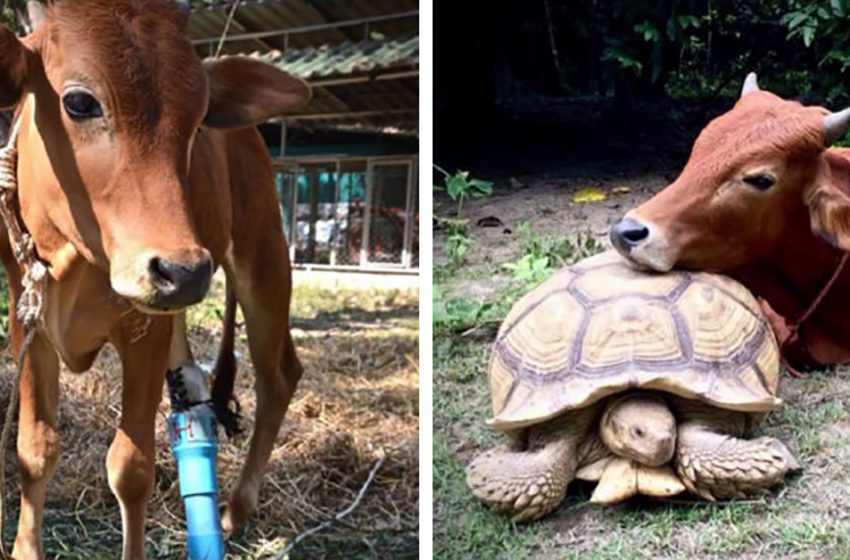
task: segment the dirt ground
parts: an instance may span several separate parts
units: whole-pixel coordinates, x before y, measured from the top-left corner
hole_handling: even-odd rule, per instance
[[[332,517],[350,505],[378,459],[386,458],[359,507],[339,524],[298,544],[289,558],[415,558],[418,552],[418,295],[414,292],[378,292],[328,291],[299,286],[293,297],[293,333],[305,373],[277,440],[262,487],[258,509],[243,534],[228,543],[229,558],[271,558],[300,533]],[[107,348],[90,371],[80,376],[63,371],[59,430],[63,449],[58,471],[48,490],[45,537],[49,558],[108,559],[120,557],[121,527],[119,510],[106,482],[105,457],[120,415],[120,369],[115,352]],[[164,425],[169,408],[164,401],[157,425],[156,491],[150,503],[147,534],[149,558],[185,558],[184,522],[175,466]],[[246,452],[254,412],[253,373],[247,351],[244,327],[238,324],[238,372],[236,394],[243,410],[245,435],[231,441],[220,441],[218,470],[220,484],[227,488],[240,468]],[[212,297],[190,312],[190,341],[200,363],[211,367],[218,347],[224,290],[218,284]],[[13,520],[17,519],[18,475],[16,456],[11,450],[6,456]],[[0,410],[6,410],[11,374],[0,376]],[[4,371],[12,372],[8,350],[3,353]],[[9,541],[13,540],[11,522],[4,529]]]
[[[597,507],[586,503],[593,486],[581,483],[571,486],[565,504],[546,520],[522,527],[489,512],[474,500],[465,485],[463,468],[477,453],[505,439],[484,425],[490,411],[485,368],[493,332],[468,332],[442,335],[434,344],[435,382],[434,493],[435,558],[732,558],[845,558],[850,556],[850,470],[850,367],[817,372],[802,380],[783,379],[780,390],[786,404],[761,426],[761,433],[781,438],[795,451],[803,466],[803,472],[790,480],[777,494],[763,499],[725,504],[710,504],[685,500],[652,501],[636,499],[615,507]],[[516,231],[524,220],[539,234],[573,239],[579,234],[591,234],[608,247],[607,228],[627,210],[659,190],[675,176],[675,165],[661,166],[653,172],[618,170],[599,165],[589,168],[560,170],[547,175],[498,176],[493,197],[471,201],[465,210],[473,225],[485,217],[496,216],[504,225],[472,228],[473,243],[465,264],[452,272],[438,265],[447,261],[441,252],[436,259],[440,289],[445,299],[498,302],[515,282],[501,265],[521,258]],[[609,193],[619,187],[629,187],[629,192],[595,203],[577,204],[571,200],[577,190],[595,186]],[[435,212],[450,213],[449,202],[437,199]],[[445,237],[437,231],[434,246],[441,247]]]
[[[516,233],[521,223],[526,222],[541,236],[566,237],[574,240],[578,234],[590,234],[609,248],[608,232],[612,224],[628,210],[664,187],[672,174],[644,173],[635,175],[626,170],[604,175],[597,175],[593,168],[574,175],[550,175],[509,177],[497,180],[493,197],[472,200],[466,204],[464,213],[473,225],[494,216],[504,225],[487,227],[473,226],[473,241],[462,270],[446,286],[450,293],[460,297],[473,295],[484,298],[503,287],[508,278],[500,268],[503,264],[520,258]],[[586,188],[599,188],[608,193],[619,188],[629,188],[628,192],[612,194],[605,201],[593,203],[573,203],[572,199],[575,192]],[[435,234],[434,245],[436,252],[435,267],[445,262],[446,258],[442,251],[444,235],[439,229]],[[452,212],[448,201],[437,199],[436,214]],[[490,272],[494,276],[482,283],[480,277]]]

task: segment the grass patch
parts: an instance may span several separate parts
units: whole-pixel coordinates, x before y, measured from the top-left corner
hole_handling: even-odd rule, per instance
[[[756,556],[775,558],[846,558],[849,550],[846,504],[850,502],[850,476],[847,472],[850,411],[842,395],[850,386],[847,369],[819,372],[802,381],[782,380],[787,405],[767,419],[759,431],[788,441],[804,463],[804,474],[792,479],[774,496],[742,503],[719,504],[659,502],[639,499],[613,507],[596,507],[586,502],[592,487],[583,483],[572,484],[565,505],[544,521],[521,527],[477,504],[465,484],[464,466],[479,452],[506,439],[484,425],[490,412],[486,376],[489,341],[443,336],[435,342],[434,496],[435,558],[561,558],[590,559],[651,558],[750,558]]]
[[[791,446],[805,467],[802,474],[789,480],[777,493],[760,500],[723,504],[696,502],[635,500],[613,507],[599,507],[587,504],[592,485],[573,483],[563,506],[546,520],[521,527],[479,505],[466,487],[464,468],[474,456],[489,447],[505,441],[505,437],[485,426],[491,409],[486,377],[489,346],[495,330],[474,331],[487,312],[497,324],[516,298],[503,291],[487,301],[453,301],[447,308],[449,316],[460,315],[459,329],[448,322],[435,326],[434,359],[434,544],[435,558],[572,558],[576,559],[667,558],[831,558],[848,557],[850,525],[846,511],[850,496],[850,403],[850,367],[813,372],[804,380],[783,379],[780,393],[787,404],[767,417],[757,433],[781,438]],[[471,318],[462,318],[471,309]]]
[[[435,518],[434,557],[448,559],[489,558],[526,558],[539,535],[516,527],[511,521],[503,517],[495,517],[482,507],[467,508],[468,493],[465,486],[463,466],[453,456],[448,447],[448,440],[441,434],[434,434],[434,514]],[[453,516],[460,511],[464,512],[459,516]]]

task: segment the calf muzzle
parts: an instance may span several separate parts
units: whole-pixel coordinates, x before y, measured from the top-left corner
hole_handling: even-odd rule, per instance
[[[206,255],[195,262],[189,263],[175,262],[158,257],[154,257],[150,260],[148,268],[151,280],[156,292],[152,304],[155,308],[168,309],[183,308],[200,302],[205,296],[209,288],[213,271],[212,259]]]
[[[611,228],[610,237],[612,243],[621,254],[626,255],[635,247],[643,243],[649,236],[649,228],[629,217],[624,217]]]

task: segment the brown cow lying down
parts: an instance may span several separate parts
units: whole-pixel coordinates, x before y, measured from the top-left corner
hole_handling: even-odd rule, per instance
[[[222,516],[225,532],[239,529],[256,505],[262,474],[301,371],[288,328],[291,275],[269,157],[255,124],[306,104],[311,94],[304,83],[270,66],[246,59],[229,58],[203,66],[185,33],[187,17],[172,0],[58,0],[37,32],[22,40],[0,27],[0,105],[15,107],[20,122],[18,180],[21,217],[49,270],[45,317],[29,353],[20,385],[18,454],[22,471],[22,501],[13,557],[21,559],[42,557],[41,537],[45,493],[59,455],[59,435],[56,431],[59,359],[75,372],[86,371],[107,341],[116,347],[123,365],[122,416],[106,460],[109,484],[120,504],[123,527],[123,558],[143,558],[145,510],[154,485],[154,422],[166,370],[190,359],[181,311],[205,297],[215,267],[222,266],[245,316],[251,354],[256,373],[257,411],[247,459]],[[21,274],[5,235],[0,235],[0,252],[15,300],[21,292]],[[232,390],[232,370],[219,368],[213,394],[226,403]],[[21,324],[12,317],[12,335],[16,353],[22,341]]]
[[[612,230],[611,237],[619,252],[641,266],[657,270],[675,268],[720,270],[737,278],[767,302],[765,308],[781,340],[789,335],[786,322],[796,321],[813,302],[836,269],[845,251],[850,251],[850,150],[829,147],[845,135],[850,125],[850,109],[834,114],[821,107],[806,107],[759,89],[754,74],[747,76],[741,97],[732,110],[712,121],[698,136],[687,164],[676,181],[623,218]],[[850,266],[846,266],[810,319],[802,325],[799,340],[787,348],[786,357],[795,366],[816,366],[850,362]]]

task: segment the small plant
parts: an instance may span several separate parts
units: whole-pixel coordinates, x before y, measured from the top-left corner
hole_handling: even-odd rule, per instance
[[[437,334],[448,334],[469,328],[477,323],[485,309],[486,304],[466,298],[450,299],[444,299],[439,285],[433,285],[433,324]]]
[[[435,165],[435,168],[444,175],[444,187],[435,186],[435,190],[445,190],[450,199],[457,204],[456,211],[456,215],[458,219],[462,219],[463,215],[463,203],[469,198],[479,198],[491,196],[492,192],[493,183],[491,182],[478,179],[469,179],[469,171],[459,171],[451,175],[443,169]]]
[[[449,258],[451,268],[455,268],[463,262],[472,242],[469,233],[469,221],[463,216],[463,206],[466,199],[486,197],[492,194],[492,182],[471,178],[468,171],[459,171],[452,175],[435,164],[434,168],[444,175],[444,186],[434,185],[434,191],[445,191],[449,197],[455,204],[454,217],[437,216],[437,218],[446,228],[447,236],[444,248]]]
[[[447,235],[445,243],[445,250],[450,259],[452,266],[455,267],[462,263],[472,243],[469,233],[469,227],[468,220],[446,219],[443,222],[447,231]]]
[[[517,234],[519,235],[521,258],[517,261],[503,265],[505,269],[511,271],[514,279],[522,283],[523,287],[530,288],[538,284],[547,278],[556,270],[582,259],[600,252],[602,248],[601,244],[589,233],[579,233],[573,242],[566,238],[544,237],[533,231],[527,222],[522,222],[518,228]]]

